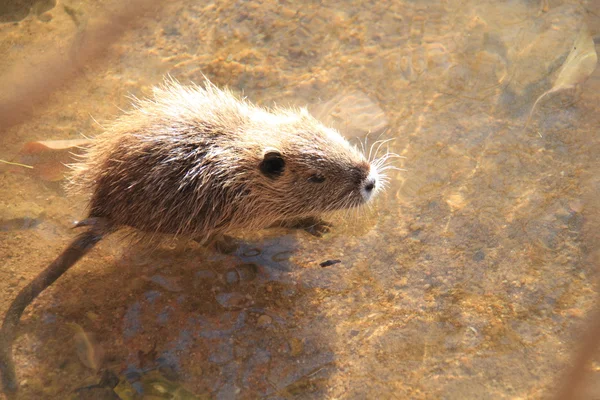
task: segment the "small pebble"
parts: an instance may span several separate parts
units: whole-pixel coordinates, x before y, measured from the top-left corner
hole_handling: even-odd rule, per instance
[[[297,338],[291,338],[289,342],[290,348],[290,355],[294,357],[297,357],[302,354],[303,350],[303,341]]]
[[[229,284],[234,284],[239,282],[239,275],[237,271],[233,270],[229,270],[226,274],[226,282]]]
[[[217,295],[216,298],[218,303],[225,308],[230,310],[239,309],[243,308],[251,304],[251,301],[246,298],[246,297],[239,293],[222,293]]]
[[[271,325],[272,321],[272,319],[270,316],[266,315],[262,315],[258,318],[257,325],[257,326],[261,327],[265,327]]]
[[[420,230],[423,228],[423,224],[418,222],[414,222],[409,225],[409,230],[412,232],[419,230]]]

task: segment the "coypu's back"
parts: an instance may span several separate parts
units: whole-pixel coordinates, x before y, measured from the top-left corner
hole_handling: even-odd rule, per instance
[[[337,132],[322,125],[304,110],[262,109],[219,89],[207,82],[204,87],[192,86],[186,87],[169,80],[164,86],[155,89],[153,99],[137,101],[134,109],[121,117],[98,136],[82,162],[75,166],[71,181],[74,187],[90,191],[89,217],[106,218],[114,226],[130,226],[149,232],[182,233],[203,237],[239,228],[263,228],[281,220],[319,215],[327,211],[358,206],[368,200],[381,186],[378,164],[371,164]]]

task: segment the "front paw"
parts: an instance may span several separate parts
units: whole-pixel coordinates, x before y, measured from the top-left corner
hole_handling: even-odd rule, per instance
[[[240,248],[240,244],[235,238],[228,235],[218,235],[218,236],[211,238],[210,245],[213,249],[222,254],[229,255],[234,253]]]
[[[298,221],[297,228],[302,229],[312,235],[317,237],[321,237],[325,234],[329,232],[333,226],[332,224],[319,218],[313,217],[308,217],[310,218],[305,218]]]

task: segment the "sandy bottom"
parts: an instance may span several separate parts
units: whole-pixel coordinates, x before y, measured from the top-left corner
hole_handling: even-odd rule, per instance
[[[227,86],[261,105],[303,105],[361,146],[392,138],[384,147],[403,156],[390,176],[390,185],[369,210],[330,217],[335,229],[322,238],[284,230],[241,235],[239,249],[227,255],[181,240],[148,245],[114,236],[105,240],[26,310],[14,349],[20,385],[19,398],[274,398],[403,398],[486,399],[541,398],[555,391],[596,298],[600,176],[600,71],[582,64],[585,55],[569,56],[578,43],[589,55],[600,49],[591,39],[600,34],[600,5],[595,1],[488,1],[296,2],[204,2],[177,0],[155,9],[71,80],[46,96],[25,121],[1,132],[0,159],[38,165],[33,169],[0,163],[0,314],[4,313],[16,293],[54,258],[74,236],[70,223],[85,215],[85,199],[66,197],[61,171],[41,153],[21,154],[25,142],[92,137],[129,105],[128,95],[143,96],[168,73],[183,82],[202,82],[202,73],[219,86]],[[20,21],[0,23],[0,81],[8,76],[27,81],[29,68],[44,72],[46,58],[76,58],[88,29],[116,8],[109,1],[65,1],[35,3],[31,12],[0,7],[0,21]],[[587,387],[589,398],[600,398],[599,359],[591,367]],[[333,258],[342,262],[322,269],[318,264]]]

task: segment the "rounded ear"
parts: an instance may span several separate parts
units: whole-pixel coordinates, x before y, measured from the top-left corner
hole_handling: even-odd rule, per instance
[[[264,151],[263,155],[263,159],[260,164],[259,168],[262,174],[272,179],[276,179],[278,177],[283,174],[285,167],[285,162],[281,153],[277,149],[269,148]]]

